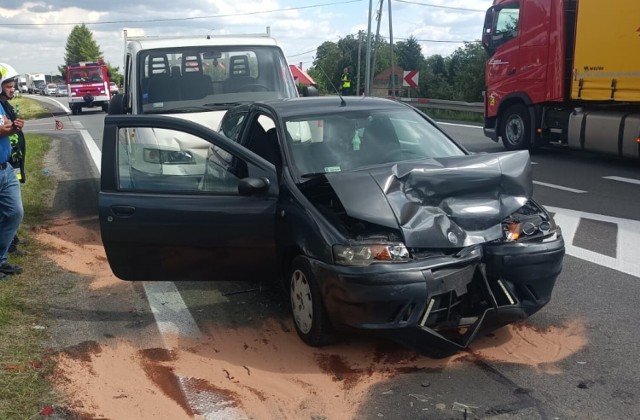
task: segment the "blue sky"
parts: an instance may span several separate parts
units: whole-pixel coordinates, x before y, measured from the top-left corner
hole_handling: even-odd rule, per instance
[[[336,42],[341,38],[367,29],[370,0],[333,1],[329,0],[183,0],[99,0],[55,0],[29,1],[3,0],[0,6],[0,49],[3,53],[2,60],[12,64],[20,72],[57,73],[57,66],[63,63],[66,40],[74,24],[86,23],[108,62],[122,67],[123,44],[122,29],[148,35],[189,35],[249,33],[265,32],[267,26],[283,48],[291,65],[301,63],[305,69],[312,65],[316,47],[326,41]],[[492,0],[391,0],[394,41],[402,40],[412,35],[419,40],[425,56],[436,54],[448,55],[462,45],[461,41],[474,41],[480,38],[485,9],[491,5]],[[389,39],[388,1],[384,1],[379,34]],[[372,33],[376,32],[377,22],[374,18],[371,25]],[[371,1],[374,12],[379,6],[379,0]]]

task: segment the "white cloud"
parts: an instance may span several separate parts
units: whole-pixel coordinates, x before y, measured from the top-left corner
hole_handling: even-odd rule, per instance
[[[25,2],[14,0],[3,0],[3,7],[0,11],[0,50],[4,52],[2,60],[11,63],[21,72],[57,72],[57,67],[64,62],[65,44],[74,24],[86,23],[108,62],[122,68],[123,50],[122,29],[134,28],[148,35],[204,35],[208,33],[264,33],[268,26],[293,63],[303,62],[305,68],[311,65],[317,47],[325,41],[336,41],[361,30],[366,31],[369,1],[343,2],[336,0],[192,0],[186,8],[182,2],[159,0],[113,0],[102,2],[70,0],[44,0]],[[394,41],[405,39],[411,35],[420,40],[425,54],[449,54],[463,44],[455,43],[432,43],[424,40],[474,40],[480,37],[484,14],[443,9],[392,1]],[[420,2],[445,6],[483,10],[491,5],[492,0],[414,0]],[[380,34],[389,39],[388,2],[384,3]],[[180,19],[184,20],[148,22],[154,19]],[[7,26],[6,24],[39,24],[31,26]],[[376,31],[376,20],[371,23],[372,32]],[[64,26],[53,26],[57,23],[72,23]]]

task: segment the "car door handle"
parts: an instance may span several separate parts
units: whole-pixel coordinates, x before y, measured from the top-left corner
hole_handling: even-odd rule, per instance
[[[507,70],[507,75],[512,75],[516,73],[516,68],[511,68]]]
[[[111,205],[111,210],[114,215],[120,217],[129,217],[133,215],[135,211],[135,207],[131,206],[116,205],[112,206]]]

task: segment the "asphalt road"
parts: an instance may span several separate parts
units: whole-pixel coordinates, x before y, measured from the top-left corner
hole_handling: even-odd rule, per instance
[[[585,346],[550,363],[535,364],[483,356],[482,348],[446,367],[401,372],[373,388],[360,404],[358,418],[421,419],[452,419],[475,418],[510,419],[621,419],[640,418],[637,335],[640,315],[635,306],[640,299],[640,252],[637,248],[640,237],[640,165],[636,162],[625,162],[604,156],[559,148],[535,151],[532,156],[535,185],[534,197],[553,211],[568,240],[567,255],[550,304],[529,319],[522,328],[538,333],[542,340],[531,343],[541,355],[554,346],[561,348],[579,334],[584,336]],[[71,210],[88,216],[95,211],[99,172],[86,150],[87,133],[100,148],[104,113],[87,111],[81,115],[61,118],[68,130],[54,131],[51,119],[32,123],[33,131],[50,132],[70,146],[57,158],[65,171],[78,172],[74,178],[81,181],[69,184],[56,200],[58,208],[69,206],[71,196],[76,197]],[[176,286],[197,328],[216,316],[251,301],[258,309],[254,315],[282,317],[287,315],[278,296],[251,291],[246,293],[234,293],[252,289],[252,284],[185,283]],[[471,151],[494,153],[503,151],[502,147],[485,138],[478,127],[443,123],[442,128]],[[91,324],[96,336],[109,329],[109,320]],[[250,325],[253,321],[251,312],[234,318],[235,323]],[[560,331],[560,340],[544,343],[545,332]],[[489,349],[496,341],[509,339],[498,334],[483,344]]]

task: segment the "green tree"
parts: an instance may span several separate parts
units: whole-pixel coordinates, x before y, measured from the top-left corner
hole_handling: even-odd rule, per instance
[[[406,41],[400,41],[395,44],[395,49],[396,63],[405,70],[419,70],[427,63],[423,55],[422,56],[421,48],[416,38],[411,35]]]
[[[424,64],[420,67],[421,79],[426,81],[420,84],[420,96],[436,99],[451,99],[451,87],[447,77],[446,62],[445,58],[438,54],[427,57],[424,61]]]
[[[479,102],[483,100],[482,93],[485,87],[485,62],[486,54],[480,42],[465,42],[463,47],[458,48],[449,58],[448,66],[448,80],[452,88],[452,100],[459,100],[471,102]]]
[[[343,60],[342,54],[337,44],[330,41],[325,41],[316,49],[316,56],[313,63],[313,67],[309,69],[309,73],[317,83],[320,93],[335,93],[339,87],[337,83],[339,81],[343,67],[341,67]]]
[[[82,62],[95,62],[104,55],[93,38],[93,34],[85,24],[75,25],[67,39],[65,49],[64,64],[57,67],[61,75],[64,79],[66,72],[66,67],[71,64]],[[106,63],[107,65],[110,79],[118,84],[122,84],[122,76],[118,73],[119,68]]]

